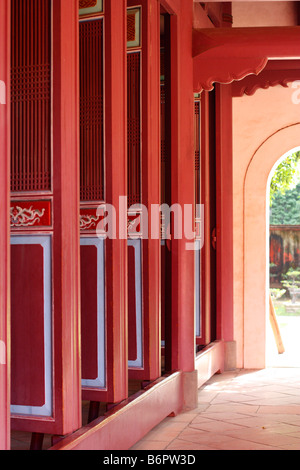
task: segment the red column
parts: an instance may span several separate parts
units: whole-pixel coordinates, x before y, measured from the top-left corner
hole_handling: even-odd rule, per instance
[[[79,118],[78,39],[78,0],[53,0],[53,206],[54,227],[53,236],[53,281],[54,303],[54,368],[56,433],[63,434],[70,433],[81,426],[81,383],[79,330],[80,310],[79,231],[79,132],[78,128]]]
[[[215,278],[214,271],[214,249],[211,242],[213,230],[215,228],[214,221],[214,212],[213,208],[215,204],[215,200],[214,187],[211,187],[212,178],[211,151],[212,153],[210,135],[211,125],[211,121],[214,117],[214,113],[211,117],[209,101],[209,92],[203,91],[201,94],[200,117],[201,134],[200,141],[200,156],[201,202],[204,206],[204,244],[201,250],[201,318],[202,325],[201,332],[201,340],[200,344],[207,345],[211,342],[211,318],[215,313],[212,307],[212,298],[214,290],[214,284],[213,279]]]
[[[143,168],[142,191],[142,202],[148,209],[148,215],[152,204],[160,204],[160,122],[159,118],[160,112],[160,38],[160,18],[159,3],[154,0],[148,0],[146,20],[147,34],[144,27],[142,32],[145,40],[143,60],[143,74],[145,81],[142,100],[144,105],[143,112],[143,124],[142,133],[144,137],[142,159]],[[160,296],[161,280],[160,257],[161,251],[160,240],[149,238],[143,242],[143,256],[145,269],[143,287],[145,315],[145,326],[148,330],[148,335],[145,339],[145,349],[147,348],[148,365],[148,376],[149,380],[159,377],[161,372],[160,315]],[[151,233],[151,219],[149,219],[149,233]]]
[[[119,196],[127,196],[127,85],[126,76],[127,72],[126,57],[126,0],[111,0],[105,3],[105,154],[106,176],[106,193],[105,201],[115,207],[117,224],[116,231],[117,237],[113,239],[109,238],[105,239],[106,272],[106,304],[107,326],[107,367],[108,401],[117,402],[126,398],[128,393],[127,340],[127,240],[119,237]]]
[[[1,220],[0,243],[0,283],[1,287],[0,294],[0,450],[9,450],[10,446],[10,341],[10,325],[9,320],[10,298],[10,242],[9,238],[10,234],[9,219],[10,185],[9,163],[10,159],[10,100],[9,95],[10,73],[10,0],[3,0],[0,4],[0,118],[0,176],[1,180],[0,185],[0,197],[1,205],[0,216]]]
[[[230,86],[216,84],[216,183],[217,219],[216,233],[217,241],[216,245],[217,255],[217,339],[228,341],[233,341],[233,218],[232,195],[232,98]]]
[[[192,209],[191,213],[194,215],[194,131],[193,123],[194,109],[192,48],[193,1],[189,0],[181,3],[179,15],[171,15],[171,107],[171,154],[172,204],[179,204],[184,215],[184,204],[190,204]],[[182,238],[171,240],[172,261],[172,368],[188,372],[194,370],[195,360],[194,296],[194,251],[187,249],[187,243],[192,242],[185,237],[184,225],[182,221]]]

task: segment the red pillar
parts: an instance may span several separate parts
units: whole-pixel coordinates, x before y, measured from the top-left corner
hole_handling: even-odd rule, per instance
[[[10,341],[10,323],[9,319],[10,301],[10,239],[9,214],[10,192],[10,175],[9,171],[10,151],[10,102],[9,95],[10,73],[10,0],[3,0],[0,4],[0,118],[0,175],[1,179],[0,188],[0,197],[1,205],[0,216],[1,220],[0,243],[0,283],[1,287],[0,294],[0,450],[9,450],[10,446]]]
[[[119,196],[127,196],[127,85],[126,76],[127,72],[126,55],[126,0],[111,0],[105,4],[105,133],[106,195],[105,199],[106,203],[113,205],[116,210],[116,239],[109,238],[105,239],[106,273],[106,304],[107,326],[107,361],[108,402],[118,402],[126,398],[128,393],[127,340],[127,240],[119,237]]]
[[[212,297],[215,291],[214,278],[215,280],[214,261],[214,255],[215,251],[212,244],[212,234],[215,227],[214,220],[214,212],[213,208],[215,204],[214,186],[211,188],[212,177],[211,152],[212,154],[210,133],[211,121],[215,118],[211,114],[209,99],[209,92],[203,91],[201,94],[201,114],[200,118],[201,128],[201,185],[201,200],[204,205],[204,245],[202,248],[202,267],[201,271],[202,303],[202,314],[201,318],[202,322],[202,344],[207,345],[211,342],[211,333],[212,315],[216,315],[212,306]]]
[[[53,276],[54,298],[54,341],[55,355],[54,359],[55,375],[55,401],[56,433],[63,434],[70,433],[81,426],[81,381],[80,358],[80,316],[79,223],[79,90],[78,43],[79,32],[78,15],[78,0],[53,0],[53,202],[54,231],[53,236]]]
[[[143,91],[143,99],[144,107],[142,115],[144,119],[142,133],[144,137],[142,160],[143,183],[142,202],[148,209],[148,214],[152,204],[160,204],[160,122],[159,118],[160,112],[160,25],[160,18],[159,3],[154,0],[147,0],[146,19],[143,30],[145,42],[144,47],[144,56],[143,75],[145,79],[145,87]],[[148,365],[148,376],[149,380],[159,377],[161,372],[160,315],[160,298],[161,280],[160,257],[161,252],[160,241],[149,236],[147,240],[143,240],[143,256],[145,269],[143,287],[147,334],[149,336],[145,338],[145,345],[147,349]],[[149,233],[151,233],[151,218],[149,218]]]
[[[178,15],[171,15],[170,31],[171,39],[171,151],[172,204],[179,204],[184,215],[184,204],[190,204],[194,218],[194,125],[193,121],[194,115],[193,72],[192,47],[193,0],[181,2]],[[172,239],[171,243],[172,259],[172,368],[188,372],[194,371],[195,366],[195,338],[194,315],[194,251],[187,249],[187,244],[193,241],[186,238],[183,221],[182,222],[182,239]],[[194,230],[194,223],[189,227]]]
[[[216,230],[217,268],[217,340],[233,341],[233,218],[232,195],[232,95],[230,86],[215,84],[216,94],[216,180],[217,222]]]

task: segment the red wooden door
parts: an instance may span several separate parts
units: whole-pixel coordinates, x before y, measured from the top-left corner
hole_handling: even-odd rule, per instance
[[[128,173],[128,356],[129,378],[146,382],[157,379],[161,374],[160,339],[160,239],[151,236],[151,224],[150,217],[152,204],[160,204],[160,163],[159,74],[159,36],[160,28],[159,3],[154,0],[127,0],[127,119],[128,141],[127,149]]]
[[[11,408],[13,428],[42,433],[63,434],[77,429],[81,425],[79,376],[78,321],[79,316],[78,291],[79,283],[78,258],[76,248],[79,232],[78,228],[77,141],[77,116],[74,106],[77,96],[76,70],[78,65],[76,55],[77,32],[73,27],[78,11],[77,1],[68,0],[62,4],[56,0],[12,0],[11,21],[11,197],[10,217],[11,231]],[[68,369],[64,366],[64,360],[69,364]],[[67,394],[72,388],[72,395]]]
[[[159,172],[159,130],[158,123],[159,101],[158,52],[159,16],[156,2],[143,0],[143,8],[128,1],[127,20],[127,39],[124,35],[124,45],[127,41],[126,76],[110,75],[112,49],[103,32],[116,18],[115,11],[111,4],[103,4],[103,11],[83,13],[80,17],[80,48],[81,166],[80,170],[81,186],[81,206],[80,213],[81,235],[81,278],[82,376],[83,398],[92,402],[115,402],[118,397],[125,398],[123,387],[124,373],[127,377],[142,380],[156,379],[160,374],[160,360],[158,352],[159,336],[159,240],[149,240],[143,232],[143,204],[151,200],[159,203],[159,183],[152,188],[147,181]],[[126,330],[121,329],[126,314],[114,308],[111,297],[125,299],[123,291],[114,293],[107,275],[116,276],[116,270],[111,268],[111,255],[117,256],[116,246],[124,242],[117,239],[121,236],[127,246],[126,258],[117,259],[122,269],[126,267],[126,278],[119,279],[126,288],[127,309]],[[115,234],[116,239],[112,241],[100,223],[105,213],[105,208],[111,205],[112,196],[118,203],[118,209],[115,205],[112,211],[126,211],[120,216],[126,223]],[[115,143],[122,145],[116,121],[112,121],[112,130],[107,124],[115,112],[127,127],[127,137],[126,148],[121,149],[122,156],[110,153],[107,136]],[[116,89],[111,85],[118,82],[120,91],[120,83],[126,84],[126,99],[116,100]],[[148,28],[153,28],[156,34],[150,36],[156,40],[156,54],[153,58],[153,42],[149,43],[147,37]],[[111,179],[109,175],[112,158],[115,158],[118,178]],[[117,356],[117,349],[122,344],[127,345],[126,355]],[[119,113],[122,103],[126,103],[126,116]],[[126,187],[115,182],[125,175]],[[123,320],[119,320],[120,330],[113,326],[119,314]],[[157,121],[147,120],[151,113],[157,114]],[[126,173],[121,171],[126,157]],[[148,70],[152,87],[146,81]],[[115,365],[120,360],[123,364],[121,369]],[[119,44],[118,55],[122,52]],[[152,198],[157,192],[157,200]],[[127,204],[122,205],[127,196]],[[153,262],[147,261],[150,255]]]
[[[201,167],[201,122],[200,118],[201,102],[200,96],[196,96],[194,102],[194,125],[195,147],[195,222],[196,226],[195,257],[195,320],[196,342],[201,344],[203,335],[203,274],[202,266],[204,261],[203,253],[204,235],[204,214],[201,205],[202,201],[201,192],[201,178],[202,174]]]
[[[161,16],[163,25],[163,34],[161,35],[160,62],[161,71],[160,69],[161,111],[161,204],[167,204],[171,207],[171,94],[170,55],[170,22],[168,13]],[[161,340],[162,362],[165,370],[171,370],[171,354],[172,344],[171,340],[172,308],[172,286],[171,241],[168,237],[170,227],[165,227],[165,222],[162,218],[161,262],[161,326],[162,336]]]
[[[51,146],[50,128],[51,114],[51,1],[34,2],[27,2],[14,0],[12,4],[12,13],[11,94],[11,189],[12,193],[11,208],[11,311],[12,331],[11,335],[12,349],[12,378],[11,409],[12,413],[32,415],[53,416],[51,327],[52,319],[52,291],[51,287],[52,269],[51,262],[53,218],[52,213]],[[41,45],[35,49],[35,44]]]
[[[127,135],[128,143],[127,147],[128,169],[128,292],[128,365],[131,370],[143,368],[144,361],[143,352],[143,336],[142,331],[143,327],[142,290],[142,249],[143,239],[141,221],[142,183],[141,148],[142,142],[141,136],[142,124],[141,108],[142,86],[142,72],[141,65],[142,49],[140,24],[141,14],[140,8],[127,9],[127,127],[128,131]]]
[[[93,390],[97,389],[102,400],[106,397],[107,386],[106,379],[105,344],[106,332],[105,309],[105,294],[104,237],[98,237],[97,231],[100,218],[97,207],[104,202],[104,88],[103,84],[104,22],[102,10],[102,5],[98,5],[98,11],[91,11],[85,8],[80,9],[79,37],[80,51],[80,191],[80,230],[81,234],[80,247],[81,275],[81,324],[82,376],[83,398],[90,399],[89,389]]]
[[[119,218],[119,197],[126,195],[124,163],[126,155],[124,148],[125,142],[126,110],[125,105],[126,63],[125,48],[126,42],[125,19],[126,11],[125,2],[103,2],[99,0],[90,5],[81,0],[79,14],[80,132],[80,249],[81,271],[81,304],[82,398],[91,402],[90,420],[98,414],[99,402],[114,403],[127,398],[127,352],[125,348],[127,341],[124,325],[127,320],[125,306],[127,295],[125,291],[125,270],[127,266],[127,258],[124,254],[126,240],[119,240],[118,233],[114,224]],[[105,222],[108,206],[116,216],[108,226]]]
[[[216,336],[216,240],[215,236],[216,220],[216,164],[215,141],[215,105],[214,92],[203,92],[200,97],[195,98],[195,117],[194,121],[195,129],[195,176],[196,180],[195,185],[197,191],[195,195],[196,204],[200,202],[201,211],[196,216],[196,242],[201,247],[200,251],[195,251],[195,287],[196,301],[195,310],[196,342],[198,349],[209,344]]]

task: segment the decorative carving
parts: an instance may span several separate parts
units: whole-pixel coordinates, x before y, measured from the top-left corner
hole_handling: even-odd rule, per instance
[[[97,227],[97,223],[100,221],[100,217],[96,215],[90,214],[83,214],[85,215],[80,215],[80,229],[83,230],[88,230],[95,229],[95,231]]]
[[[103,226],[99,223],[104,219],[105,215],[105,210],[103,207],[100,211],[99,206],[97,207],[81,207],[80,212],[80,230],[83,231],[92,231],[94,232],[99,231],[104,233]]]
[[[10,214],[11,226],[18,227],[24,227],[28,226],[39,225],[40,222],[45,212],[45,207],[41,210],[35,209],[31,206],[29,208],[21,207],[17,205],[10,208]]]
[[[22,201],[18,201],[12,201],[10,208],[10,224],[12,228],[29,227],[51,227],[51,200]]]
[[[129,48],[138,47],[141,45],[140,42],[140,10],[139,8],[135,9],[128,9],[127,12],[127,47]]]
[[[134,13],[128,13],[127,16],[127,41],[135,41],[136,37],[136,27],[135,22],[136,22]]]
[[[127,226],[128,234],[130,237],[137,236],[142,236],[141,229],[141,214],[128,214]]]
[[[97,4],[97,0],[79,0],[79,7],[80,9],[87,8],[95,7]]]

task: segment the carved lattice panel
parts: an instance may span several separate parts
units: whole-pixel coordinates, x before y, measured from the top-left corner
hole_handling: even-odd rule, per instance
[[[137,204],[141,202],[141,178],[140,174],[141,170],[140,153],[141,153],[140,120],[140,53],[138,52],[127,54],[127,72],[128,100],[127,104],[128,108],[128,205]]]
[[[79,0],[79,15],[81,16],[85,16],[96,15],[102,12],[103,8],[103,1],[101,0]]]
[[[200,204],[200,101],[196,100],[194,104],[194,125],[195,147],[195,202],[196,204]]]
[[[104,187],[103,180],[104,176],[103,159],[103,85],[102,81],[103,75],[103,55],[102,51],[103,33],[103,24],[101,19],[82,22],[80,24],[80,197],[82,201],[96,201],[103,200],[104,196]]]
[[[13,38],[11,52],[11,191],[39,191],[51,189],[51,57],[51,0],[11,0],[11,33]]]
[[[140,19],[140,9],[138,8],[128,8],[127,11],[127,47],[129,48],[133,48],[140,47],[141,45]]]

